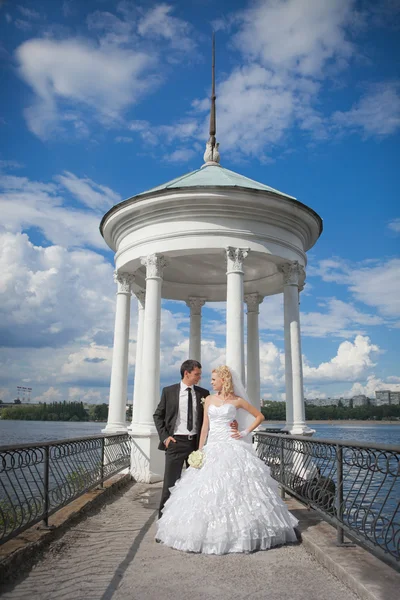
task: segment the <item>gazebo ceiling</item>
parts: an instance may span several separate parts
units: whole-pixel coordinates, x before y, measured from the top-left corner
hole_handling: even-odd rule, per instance
[[[226,253],[222,250],[202,254],[174,257],[166,255],[167,265],[164,269],[163,276],[162,297],[166,299],[181,300],[187,300],[189,296],[197,296],[204,297],[211,301],[226,301]],[[245,260],[244,281],[244,293],[257,292],[264,296],[273,295],[282,291],[282,276],[278,269],[279,259],[273,256],[266,258],[266,254],[250,252]],[[145,267],[141,266],[135,273],[135,283],[134,287],[145,288]]]

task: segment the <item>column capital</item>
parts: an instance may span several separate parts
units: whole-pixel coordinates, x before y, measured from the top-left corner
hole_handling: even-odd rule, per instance
[[[193,315],[200,315],[202,306],[206,303],[207,299],[203,297],[189,297],[185,304],[189,307],[190,307],[192,316]]]
[[[130,294],[132,290],[131,291],[131,287],[136,277],[132,273],[124,272],[114,271],[114,280],[118,286],[117,293],[126,293]]]
[[[158,278],[162,279],[163,275],[163,271],[167,263],[167,262],[163,255],[155,253],[141,258],[141,264],[146,267],[146,279],[153,278]]]
[[[283,274],[283,279],[284,285],[290,285],[299,286],[301,280],[305,278],[305,273],[304,266],[300,265],[298,261],[293,261],[282,264],[278,267],[279,271]]]
[[[226,252],[227,262],[227,273],[234,272],[243,272],[243,265],[244,259],[248,256],[249,248],[237,248],[229,246],[225,248]]]
[[[251,293],[247,294],[244,295],[244,299],[247,305],[248,313],[259,313],[259,304],[263,302],[263,297],[259,294],[256,291],[255,293]]]
[[[142,308],[146,307],[145,306],[146,292],[145,290],[136,290],[138,291],[134,291],[134,293],[138,301]]]

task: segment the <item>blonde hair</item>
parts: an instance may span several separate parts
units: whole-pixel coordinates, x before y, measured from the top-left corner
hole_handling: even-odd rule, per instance
[[[224,365],[218,367],[211,372],[215,373],[223,380],[222,391],[225,396],[234,395],[234,389],[231,372],[228,366]]]

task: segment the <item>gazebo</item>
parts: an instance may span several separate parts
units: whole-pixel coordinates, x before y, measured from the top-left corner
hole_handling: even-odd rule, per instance
[[[132,437],[131,471],[137,481],[150,482],[159,480],[163,477],[164,455],[157,449],[158,439],[152,416],[159,400],[160,386],[160,331],[162,298],[183,301],[190,307],[190,327],[189,358],[201,360],[201,320],[202,308],[206,302],[226,302],[226,363],[241,374],[244,384],[246,374],[248,395],[256,407],[260,406],[259,306],[264,297],[284,293],[285,380],[286,396],[286,430],[292,434],[312,434],[305,422],[299,306],[299,293],[303,288],[305,279],[306,253],[316,242],[322,231],[322,220],[316,212],[291,196],[222,167],[215,137],[215,92],[213,67],[213,81],[209,140],[206,147],[203,166],[197,170],[130,198],[114,206],[102,218],[100,230],[107,244],[115,253],[116,310],[108,421],[105,432],[127,432],[125,416],[127,396],[128,350],[131,295],[135,294],[138,304],[138,325],[134,388],[133,419],[128,431]],[[247,366],[245,362],[245,305],[247,309]]]

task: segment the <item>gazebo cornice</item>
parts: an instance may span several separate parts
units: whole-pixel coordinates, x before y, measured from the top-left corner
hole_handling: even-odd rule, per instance
[[[214,187],[216,188],[188,188],[164,190],[131,198],[117,205],[106,214],[102,221],[101,232],[106,242],[118,255],[124,237],[150,225],[163,224],[181,219],[216,219],[221,218],[238,221],[242,218],[247,228],[251,221],[272,224],[301,237],[304,252],[314,245],[323,229],[322,220],[316,212],[297,200],[271,192],[241,188]]]

